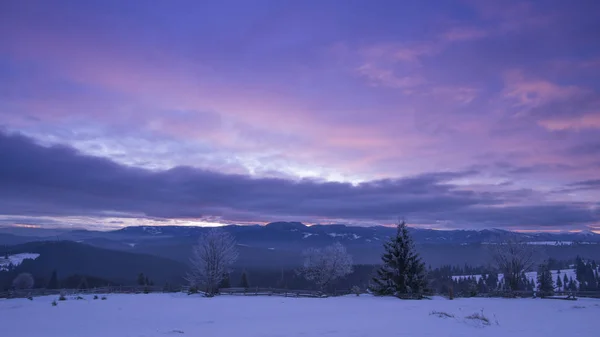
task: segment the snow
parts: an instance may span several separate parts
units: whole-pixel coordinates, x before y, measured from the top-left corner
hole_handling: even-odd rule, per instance
[[[571,277],[578,286],[578,283],[576,279],[576,274],[575,269],[565,269],[560,271],[561,282],[563,280],[565,273],[569,279]],[[453,280],[457,280],[461,278],[466,278],[473,277],[478,282],[482,275],[477,275],[464,275],[452,276]],[[536,284],[537,288],[537,271],[532,271],[534,272],[530,272],[524,273],[529,280],[533,279]],[[558,270],[551,270],[552,276],[553,281],[556,282],[556,278],[558,274]],[[498,279],[499,281],[503,280],[503,274],[499,274]]]
[[[522,336],[532,337],[563,336],[598,336],[598,327],[595,323],[600,312],[600,300],[584,299],[573,301],[538,299],[463,298],[450,301],[443,298],[417,301],[380,298],[365,295],[328,298],[306,298],[219,296],[211,298],[181,294],[155,294],[121,295],[109,294],[107,300],[92,300],[90,295],[84,295],[84,300],[68,299],[54,307],[50,304],[57,296],[37,297],[30,301],[26,299],[0,300],[0,313],[3,336],[19,337],[40,336],[80,337],[197,336],[224,337],[236,336],[259,337],[325,336],[336,337],[367,336],[459,336],[464,337],[487,336],[491,337]],[[483,313],[490,321],[489,325],[479,320],[465,318],[476,313]]]
[[[41,254],[33,253],[21,253],[19,254],[10,255],[9,254],[8,259],[2,258],[0,258],[0,271],[7,270],[9,265],[12,264],[16,266],[20,265],[25,259],[33,259],[33,260],[37,259],[40,255]]]
[[[362,237],[358,235],[353,233],[352,234],[342,233],[328,233],[328,235],[334,238],[339,237],[348,237],[348,236],[353,239],[358,239]]]
[[[328,235],[334,238],[337,237],[344,237],[348,234],[331,233],[328,233]]]
[[[312,233],[303,233],[303,239],[305,239],[313,235],[316,235]]]

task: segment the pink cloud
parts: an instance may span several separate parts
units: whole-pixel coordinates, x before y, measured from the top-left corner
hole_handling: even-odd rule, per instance
[[[451,42],[469,41],[474,40],[480,39],[488,36],[488,33],[482,29],[470,27],[455,27],[441,34],[441,38],[446,41]]]
[[[538,124],[547,129],[551,131],[572,130],[595,129],[600,129],[600,112],[595,114],[588,114],[581,116],[556,119],[548,119],[539,121]]]
[[[425,79],[419,76],[397,76],[392,70],[380,67],[376,65],[367,63],[357,68],[356,70],[359,75],[365,77],[370,83],[372,85],[376,86],[380,85],[395,88],[410,88],[422,85],[426,83]]]
[[[570,85],[562,86],[542,79],[525,77],[521,71],[508,71],[505,76],[505,88],[503,92],[505,98],[513,100],[517,106],[536,107],[555,101],[563,101],[588,93],[588,90],[574,85]]]

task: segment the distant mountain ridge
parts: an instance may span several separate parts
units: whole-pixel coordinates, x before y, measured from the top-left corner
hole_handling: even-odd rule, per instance
[[[341,224],[308,226],[298,222],[275,222],[265,225],[227,225],[220,228],[234,235],[237,242],[240,255],[237,265],[246,268],[286,268],[301,265],[302,251],[311,247],[322,247],[340,241],[352,255],[356,264],[379,264],[382,251],[382,243],[395,233],[395,228],[380,226],[365,227],[349,226]],[[481,265],[489,262],[489,253],[486,247],[488,243],[500,242],[514,235],[523,241],[542,246],[547,256],[562,259],[571,259],[578,255],[596,259],[600,258],[600,235],[591,232],[575,233],[516,233],[499,229],[467,230],[439,230],[416,228],[409,228],[419,251],[427,262],[433,266],[445,264],[468,263],[474,265]],[[0,245],[13,246],[27,242],[46,241],[71,241],[100,248],[133,253],[151,255],[178,261],[184,264],[188,263],[192,248],[201,234],[209,230],[209,227],[173,226],[133,226],[111,231],[66,230],[49,234],[48,230],[41,230],[39,237],[35,228],[4,234],[0,227]]]
[[[416,243],[462,244],[494,242],[503,240],[511,235],[527,242],[585,242],[600,243],[600,235],[590,231],[574,232],[560,232],[556,233],[546,232],[524,233],[498,229],[468,230],[439,230],[410,227],[409,229]],[[355,240],[370,241],[384,239],[394,234],[395,228],[382,226],[359,227],[340,224],[328,225],[317,225],[307,226],[300,222],[273,222],[263,226],[257,225],[226,225],[221,228],[232,233],[241,235],[260,232],[266,235],[278,233],[283,236],[296,236],[297,239],[314,240],[319,236],[327,236],[341,240]],[[112,232],[140,235],[167,236],[188,236],[199,235],[207,230],[207,227],[180,226],[130,226]],[[288,235],[282,234],[283,232],[296,233]]]

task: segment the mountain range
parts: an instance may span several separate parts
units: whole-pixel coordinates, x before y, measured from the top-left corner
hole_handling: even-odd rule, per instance
[[[228,225],[220,228],[230,233],[236,238],[240,252],[239,264],[246,266],[263,266],[282,267],[299,264],[301,260],[301,252],[308,247],[320,247],[338,241],[345,245],[352,254],[356,263],[371,264],[378,262],[382,251],[382,242],[395,233],[395,228],[382,226],[364,227],[341,225],[316,225],[308,226],[298,222],[275,222],[265,225]],[[153,255],[187,263],[191,249],[200,234],[210,229],[206,227],[176,226],[135,226],[109,231],[50,229],[14,227],[0,228],[0,244],[12,245],[35,241],[72,241],[106,249]],[[523,241],[544,246],[551,256],[563,257],[563,252],[582,254],[591,254],[600,250],[600,235],[592,232],[530,233],[518,233],[497,229],[471,230],[439,230],[410,228],[411,233],[425,260],[432,265],[459,263],[481,264],[486,262],[481,250],[489,243],[500,242],[514,235]]]

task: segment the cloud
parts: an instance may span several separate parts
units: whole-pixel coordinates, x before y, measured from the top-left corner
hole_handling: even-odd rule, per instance
[[[366,78],[371,84],[376,86],[378,85],[395,88],[411,88],[421,86],[427,82],[422,77],[414,76],[397,76],[392,70],[383,68],[373,64],[364,64],[356,69],[358,74]]]
[[[570,118],[569,117],[558,119],[551,119],[543,120],[539,121],[539,124],[547,129],[552,131],[569,130],[597,129],[600,129],[600,113],[595,114],[590,114],[581,116],[577,116]]]
[[[479,28],[469,27],[455,27],[441,34],[441,38],[449,42],[470,41],[479,39],[488,36],[488,33],[484,30]]]
[[[537,107],[558,101],[564,101],[580,97],[587,93],[587,90],[573,85],[561,86],[545,80],[536,78],[528,78],[520,71],[513,70],[506,73],[505,78],[505,83],[504,96],[509,99],[513,100],[517,106],[522,106],[532,108]]]
[[[240,174],[228,174],[186,167],[154,171],[121,165],[107,159],[85,155],[65,146],[44,147],[21,135],[0,133],[0,160],[3,164],[0,168],[0,214],[24,216],[80,216],[108,218],[121,214],[129,217],[175,219],[213,217],[226,221],[251,220],[260,222],[265,219],[292,218],[312,222],[327,221],[334,218],[349,222],[385,222],[400,215],[415,219],[415,223],[432,223],[441,220],[458,225],[477,227],[483,225],[561,226],[567,224],[582,225],[597,221],[599,217],[584,210],[579,204],[537,205],[517,207],[507,205],[524,196],[518,190],[492,191],[476,191],[454,182],[476,176],[480,172],[474,171],[425,173],[404,178],[375,180],[356,184],[332,182],[310,179],[261,178]]]

